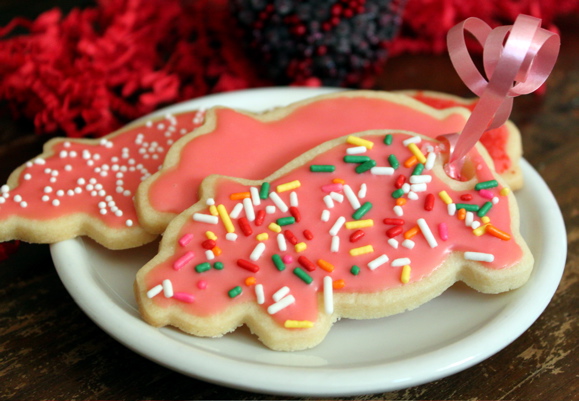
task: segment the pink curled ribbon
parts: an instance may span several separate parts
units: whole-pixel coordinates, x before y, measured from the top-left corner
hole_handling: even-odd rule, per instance
[[[502,26],[492,29],[484,22],[477,18],[469,18],[450,29],[447,36],[447,43],[452,64],[463,82],[480,98],[451,151],[449,162],[446,167],[447,174],[453,178],[460,179],[460,173],[466,155],[486,130],[496,128],[505,123],[511,112],[514,96],[532,93],[543,84],[551,72],[558,55],[560,44],[559,36],[540,27],[541,20],[527,15],[519,15],[512,26]],[[465,36],[468,31],[483,47],[483,66],[488,82],[472,61],[466,45]]]

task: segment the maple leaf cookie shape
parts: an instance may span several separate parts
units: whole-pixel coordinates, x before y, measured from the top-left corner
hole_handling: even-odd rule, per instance
[[[454,106],[438,110],[407,95],[375,91],[346,91],[314,97],[263,113],[257,114],[220,107],[213,108],[208,111],[205,125],[177,142],[168,154],[162,169],[144,182],[139,188],[136,201],[140,219],[146,229],[154,233],[162,233],[172,219],[199,199],[198,190],[201,181],[210,174],[219,174],[243,177],[249,179],[260,179],[276,171],[301,154],[324,142],[347,134],[374,129],[394,129],[415,131],[431,137],[461,131],[470,113],[465,105],[454,101]],[[497,142],[495,146],[506,150],[502,153],[515,166],[520,158],[519,131],[510,124],[501,129],[508,141]],[[504,175],[512,181],[521,174],[516,169]],[[216,156],[208,159],[208,153]]]
[[[519,221],[517,205],[510,191],[489,165],[489,159],[480,146],[470,152],[467,165],[471,179],[464,182],[452,181],[442,170],[443,156],[436,141],[422,135],[397,131],[369,131],[335,139],[313,148],[263,180],[248,180],[216,175],[208,176],[201,185],[201,200],[178,216],[169,226],[163,237],[158,254],[137,273],[135,292],[143,318],[154,326],[172,325],[197,336],[221,336],[244,324],[267,346],[276,350],[298,350],[312,347],[322,341],[334,322],[341,318],[365,319],[387,316],[415,308],[440,294],[458,280],[485,294],[503,292],[523,285],[531,273],[533,258],[518,229]]]
[[[139,246],[153,240],[156,236],[145,231],[139,223],[133,201],[138,186],[141,182],[159,169],[168,149],[176,140],[202,124],[205,111],[192,111],[175,115],[167,115],[132,124],[101,139],[54,139],[46,143],[42,154],[20,167],[11,174],[6,185],[0,186],[0,241],[18,239],[35,243],[52,243],[82,235],[87,235],[108,248],[121,249]]]

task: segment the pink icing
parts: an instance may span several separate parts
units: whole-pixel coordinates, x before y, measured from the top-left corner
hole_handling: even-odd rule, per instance
[[[100,140],[59,140],[52,143],[49,157],[39,157],[28,163],[19,175],[18,185],[0,194],[0,221],[14,216],[43,221],[78,213],[83,213],[97,218],[108,227],[132,229],[139,226],[133,200],[137,187],[143,179],[156,172],[161,164],[167,151],[173,142],[202,123],[202,112],[192,111],[174,116],[170,115],[136,125],[120,134],[112,134]]]
[[[180,213],[198,200],[197,190],[201,181],[209,174],[220,174],[251,179],[260,179],[275,171],[299,155],[323,142],[341,136],[372,129],[397,129],[418,132],[434,137],[441,134],[459,132],[465,122],[465,115],[453,114],[441,120],[409,106],[382,99],[357,96],[353,97],[338,97],[320,100],[299,108],[286,117],[279,120],[265,123],[230,109],[216,109],[217,127],[210,134],[197,137],[183,147],[178,165],[165,169],[151,185],[148,195],[152,208],[159,212]],[[208,153],[215,157],[208,158]]]
[[[315,321],[318,311],[318,293],[322,291],[324,277],[329,275],[334,280],[344,280],[345,287],[333,291],[349,293],[370,293],[402,286],[401,277],[402,266],[392,267],[392,261],[401,258],[409,258],[411,268],[410,283],[421,280],[440,266],[451,251],[493,252],[495,258],[492,263],[484,263],[490,269],[503,269],[517,264],[523,253],[515,240],[504,241],[490,235],[475,236],[472,229],[456,217],[448,214],[446,205],[437,194],[444,189],[454,202],[461,203],[460,196],[469,193],[473,199],[467,203],[484,204],[487,200],[474,190],[454,191],[428,170],[422,174],[433,176],[425,192],[417,192],[418,199],[408,199],[403,208],[404,216],[397,216],[393,210],[395,199],[390,195],[394,191],[396,178],[403,173],[408,179],[413,169],[401,166],[392,176],[372,175],[369,171],[360,174],[353,172],[356,165],[341,161],[348,145],[342,144],[316,157],[311,161],[271,183],[271,191],[275,191],[277,185],[297,180],[302,184],[297,190],[301,221],[281,228],[293,232],[299,241],[306,243],[307,249],[298,253],[290,243],[286,252],[279,251],[275,233],[267,228],[270,223],[291,214],[278,211],[267,215],[265,222],[259,228],[252,222],[253,234],[248,237],[243,235],[235,218],[233,222],[238,238],[234,242],[225,239],[226,232],[223,224],[213,225],[194,221],[190,218],[178,231],[175,242],[184,235],[194,233],[196,239],[185,247],[174,244],[163,245],[174,247],[174,254],[166,260],[154,265],[145,276],[146,290],[154,287],[166,279],[170,279],[176,291],[194,294],[195,301],[187,304],[159,295],[153,301],[164,308],[177,302],[185,313],[204,316],[220,313],[232,304],[256,301],[255,286],[246,284],[245,279],[252,277],[264,287],[265,302],[262,306],[266,310],[273,302],[272,295],[285,285],[297,302],[271,316],[281,324],[288,319]],[[373,227],[362,228],[366,235],[354,244],[348,240],[354,230],[343,226],[337,235],[340,239],[339,253],[330,252],[331,237],[329,231],[340,215],[352,222],[353,208],[347,199],[329,209],[321,199],[328,194],[320,190],[324,185],[331,184],[334,178],[341,178],[357,193],[362,184],[367,184],[367,195],[360,202],[370,201],[374,206],[360,220],[373,219]],[[399,243],[397,250],[391,246],[385,233],[391,226],[383,223],[384,218],[404,219],[403,232],[415,227],[419,218],[425,219],[439,246],[432,248],[420,232],[412,238],[415,247],[409,249],[402,246],[403,234],[394,237]],[[396,135],[392,146],[383,145],[381,136],[366,137],[375,143],[374,148],[366,153],[381,166],[388,166],[387,156],[394,153],[401,162],[412,154],[401,142],[407,135]],[[195,266],[207,261],[201,244],[208,229],[218,236],[217,245],[223,253],[208,263],[223,262],[223,270],[212,269],[201,273],[195,272]],[[488,212],[491,224],[512,235],[510,227],[509,198],[499,195],[499,187],[490,189],[501,200]],[[238,202],[229,199],[229,194],[248,191],[248,187],[222,177],[217,184],[215,201],[231,211]],[[323,259],[336,267],[331,273],[319,267],[308,273],[314,280],[308,285],[292,273],[302,255],[314,263],[319,259]],[[239,258],[247,260],[257,244],[256,235],[263,232],[269,233],[264,253],[255,263],[259,268],[258,272],[252,273],[236,265]],[[478,182],[493,179],[492,173],[476,152],[471,151]],[[311,173],[308,167],[313,164],[329,164],[337,166],[334,173]],[[196,257],[177,272],[171,266],[188,252],[194,252]],[[274,266],[271,258],[274,253],[286,260],[293,259],[282,272]],[[358,256],[351,256],[348,250],[372,244],[374,252]],[[368,263],[385,253],[390,261],[372,270],[368,267]],[[435,203],[432,211],[424,210],[424,198],[430,193],[435,194]],[[237,286],[242,288],[242,294],[231,300],[227,291]],[[262,199],[255,209],[260,211],[273,202]],[[320,217],[324,209],[330,211],[330,219],[325,223]],[[281,192],[280,197],[289,206],[290,192]],[[360,267],[360,273],[356,276],[349,271],[354,264]],[[313,234],[313,240],[307,240],[302,233],[309,229]],[[430,144],[423,141],[418,145],[426,153]],[[443,236],[449,235],[446,242],[440,237],[439,229],[445,225]],[[202,291],[197,288],[200,279],[208,284]],[[482,221],[475,213],[474,221]],[[199,212],[209,213],[208,209]]]

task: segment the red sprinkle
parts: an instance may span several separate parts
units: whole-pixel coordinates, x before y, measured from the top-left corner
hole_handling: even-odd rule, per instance
[[[211,239],[206,239],[208,240],[203,241],[201,245],[204,249],[210,250],[216,247],[216,241]]]
[[[398,189],[402,188],[403,185],[406,181],[406,177],[403,175],[399,175],[396,180],[395,183],[395,187]]]
[[[296,236],[289,230],[285,230],[284,232],[284,236],[289,243],[290,241],[290,244],[295,245],[298,243],[298,240]]]
[[[255,225],[257,226],[261,226],[265,220],[266,214],[265,210],[260,210],[258,211],[257,211],[255,219]]]
[[[309,230],[308,231],[307,229],[303,231],[303,233],[304,237],[308,240],[312,240],[314,237],[313,233]]]
[[[473,199],[473,196],[474,195],[466,193],[468,194],[464,194],[460,196],[460,199],[464,201],[469,201]]]
[[[365,232],[362,230],[357,230],[351,234],[349,239],[352,243],[356,242],[365,236]]]
[[[404,225],[405,223],[406,222],[402,219],[392,218],[386,218],[383,220],[384,224],[391,225]]]
[[[296,222],[300,222],[301,218],[301,215],[298,208],[294,206],[291,206],[289,209],[290,214],[294,217]]]
[[[424,208],[427,211],[432,211],[434,207],[435,198],[433,194],[431,193],[429,193],[426,197],[425,199]]]
[[[253,230],[247,218],[245,217],[240,217],[238,220],[239,225],[242,232],[245,236],[249,236],[253,234]]]
[[[306,257],[302,255],[298,257],[298,263],[307,270],[311,272],[315,270],[316,268],[316,264],[315,264]]]
[[[404,232],[403,226],[394,226],[386,231],[386,235],[390,238],[392,238],[398,235],[402,234],[403,230]]]
[[[238,259],[237,261],[237,265],[242,268],[254,273],[258,272],[259,270],[259,266],[255,264],[250,261],[243,259]]]

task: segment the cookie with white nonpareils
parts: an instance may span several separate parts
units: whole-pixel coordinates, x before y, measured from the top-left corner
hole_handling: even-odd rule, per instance
[[[141,182],[159,169],[168,150],[175,141],[203,123],[204,111],[191,111],[180,114],[169,114],[137,122],[100,139],[74,139],[60,138],[51,140],[45,144],[43,153],[15,170],[10,176],[7,183],[1,187],[0,200],[0,241],[18,239],[35,243],[52,243],[84,235],[89,236],[107,248],[120,249],[135,247],[154,240],[156,236],[145,231],[139,223],[133,200],[137,187]]]

